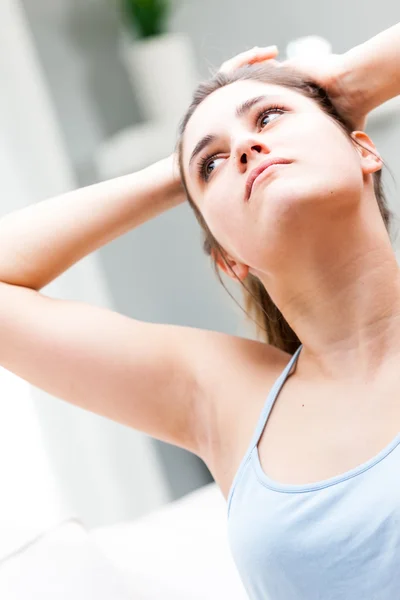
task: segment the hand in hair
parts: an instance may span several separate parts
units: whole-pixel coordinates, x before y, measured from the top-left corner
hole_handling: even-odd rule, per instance
[[[293,68],[304,76],[308,77],[320,86],[324,88],[334,103],[336,108],[348,121],[354,125],[354,129],[364,130],[367,115],[360,110],[360,103],[355,99],[353,91],[348,89],[345,83],[345,67],[343,55],[333,54],[324,55],[320,57],[298,57],[283,61],[274,60],[278,54],[278,49],[275,45],[262,48],[256,47],[241,53],[224,62],[218,72],[228,73],[247,65],[260,64],[267,61],[278,68],[285,67]]]
[[[290,59],[280,63],[280,66],[286,66],[294,69],[303,75],[309,77],[320,86],[325,89],[336,108],[353,126],[355,130],[363,130],[365,126],[367,115],[360,108],[361,104],[360,99],[355,97],[354,90],[345,84],[345,75],[346,71],[345,66],[344,55],[332,54],[328,54],[320,57],[299,57]]]

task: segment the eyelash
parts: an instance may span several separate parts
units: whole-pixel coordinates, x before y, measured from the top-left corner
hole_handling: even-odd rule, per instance
[[[207,175],[206,170],[207,163],[211,160],[216,158],[219,154],[213,154],[203,157],[199,162],[198,169],[200,177],[203,181],[207,182],[209,175]],[[280,111],[285,112],[286,108],[280,105],[272,105],[268,109],[264,109],[258,113],[255,120],[256,124],[259,124],[263,117],[267,115],[271,112],[275,112]]]

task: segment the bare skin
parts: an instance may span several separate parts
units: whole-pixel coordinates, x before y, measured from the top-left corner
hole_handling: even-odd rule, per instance
[[[258,445],[258,449],[261,465],[265,473],[273,480],[282,483],[299,485],[313,483],[342,474],[372,458],[392,441],[400,430],[400,404],[398,400],[399,380],[398,368],[388,366],[386,379],[382,377],[371,385],[343,382],[317,382],[303,377],[302,366],[300,356],[298,367],[288,379],[280,392]],[[276,379],[287,363],[290,357],[278,351],[275,365],[269,356],[263,365],[254,360],[227,365],[220,372],[220,378],[226,377],[224,386],[220,381],[220,394],[212,403],[216,410],[212,440],[203,457],[226,499],[236,472],[249,444],[268,393]],[[239,374],[232,380],[232,374],[235,370]],[[227,385],[228,374],[231,379]]]
[[[189,122],[184,139],[184,161],[189,190],[213,233],[228,253],[231,267],[241,280],[250,272],[258,276],[303,343],[296,371],[289,379],[280,394],[259,444],[260,461],[266,473],[278,482],[300,484],[319,481],[347,471],[373,457],[393,439],[400,429],[399,377],[400,343],[400,272],[375,200],[372,173],[382,168],[382,162],[372,141],[364,132],[356,131],[351,135],[362,144],[356,147],[312,101],[293,92],[257,82],[246,81],[233,84],[215,92],[200,105]],[[223,390],[215,381],[213,405],[218,412],[210,421],[216,427],[204,457],[226,498],[238,465],[246,450],[268,391],[290,357],[277,351],[275,365],[270,359],[258,363],[251,354],[235,362],[220,360],[218,374]],[[291,164],[279,167],[255,187],[248,202],[244,201],[246,180],[251,171],[267,158],[276,156],[291,159]],[[277,95],[285,106],[284,112],[271,112],[259,126],[256,119],[260,107],[268,108],[269,99],[239,118],[235,111],[239,104],[263,94]],[[215,134],[218,138],[202,152],[206,159],[207,179],[198,176],[197,157],[190,163],[192,152],[198,141],[207,134]],[[221,262],[220,268],[231,274]]]

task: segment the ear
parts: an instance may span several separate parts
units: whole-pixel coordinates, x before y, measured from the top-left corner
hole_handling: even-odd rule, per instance
[[[351,137],[357,142],[355,146],[361,157],[361,163],[364,174],[370,174],[382,169],[383,162],[376,147],[368,135],[362,131],[355,131],[351,133]]]
[[[238,278],[241,281],[247,277],[249,271],[249,267],[243,263],[235,260],[231,257],[225,254],[225,261],[221,254],[213,249],[212,248],[211,254],[220,269],[227,275],[233,279],[237,281]]]

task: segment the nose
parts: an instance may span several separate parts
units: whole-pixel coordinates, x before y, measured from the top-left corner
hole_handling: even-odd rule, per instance
[[[236,163],[238,167],[241,172],[246,171],[248,165],[252,163],[254,158],[261,154],[269,154],[270,150],[264,143],[258,140],[248,138],[241,141],[236,145],[235,152]]]

